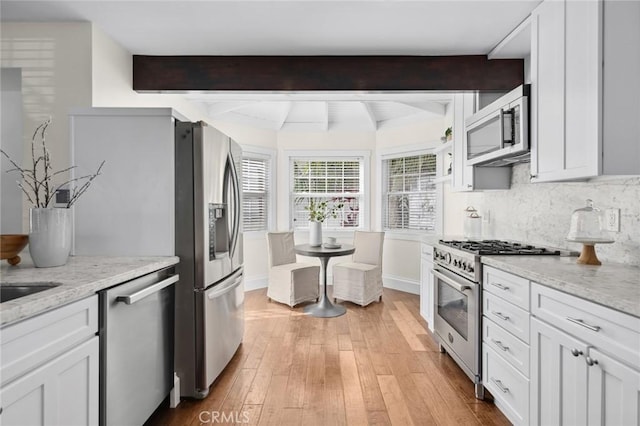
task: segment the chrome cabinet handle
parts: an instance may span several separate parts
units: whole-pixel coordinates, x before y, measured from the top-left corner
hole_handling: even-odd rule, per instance
[[[571,354],[575,357],[577,357],[583,354],[583,351],[579,350],[575,348],[571,350]]]
[[[509,350],[509,348],[508,346],[504,346],[501,341],[500,341],[493,339],[492,338],[493,343],[499,348],[503,351],[505,351],[505,352]]]
[[[504,291],[509,290],[509,286],[506,286],[500,283],[490,283],[494,286]]]
[[[597,360],[592,358],[589,356],[587,356],[586,359],[586,364],[590,367],[594,365],[598,364],[598,362]]]
[[[596,326],[585,323],[584,320],[580,319],[570,318],[572,317],[566,317],[566,320],[579,325],[590,330],[597,332],[599,331],[601,327],[600,326]]]
[[[504,384],[500,381],[502,380],[498,380],[492,377],[490,380],[504,393],[505,393],[509,392],[509,388],[504,386]]]
[[[507,316],[503,314],[500,312],[492,311],[492,314],[501,319],[506,321],[509,320],[509,316]]]
[[[116,298],[116,302],[123,302],[128,305],[133,304],[173,284],[179,280],[179,275],[173,275],[166,279],[155,284],[145,288],[130,295],[118,296]]]

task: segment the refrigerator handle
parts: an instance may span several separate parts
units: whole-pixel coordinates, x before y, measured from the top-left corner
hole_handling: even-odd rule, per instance
[[[241,220],[240,216],[241,206],[240,207],[241,198],[238,177],[233,158],[229,155],[228,159],[229,171],[231,178],[231,185],[233,193],[233,226],[230,238],[230,250],[229,254],[231,258],[234,256],[237,245],[237,241],[239,236],[240,220]]]

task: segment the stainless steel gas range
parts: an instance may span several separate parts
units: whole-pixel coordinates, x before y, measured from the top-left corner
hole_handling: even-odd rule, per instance
[[[560,251],[513,242],[494,240],[471,241],[467,240],[440,240],[433,250],[435,301],[434,330],[441,352],[447,352],[474,383],[476,399],[484,399],[484,388],[482,384],[481,358],[482,312],[482,272],[481,255],[560,255]]]

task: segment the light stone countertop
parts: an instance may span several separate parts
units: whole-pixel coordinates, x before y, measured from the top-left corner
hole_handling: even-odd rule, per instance
[[[600,266],[584,265],[576,264],[576,257],[511,255],[509,256],[481,256],[482,263],[536,282],[555,289],[602,305],[640,318],[640,268],[617,263],[604,263]]]
[[[24,256],[22,262],[16,266],[10,266],[3,260],[0,269],[0,284],[3,286],[34,283],[53,282],[62,284],[57,287],[2,303],[0,303],[0,326],[12,323],[89,296],[101,290],[176,264],[180,261],[178,257],[135,257],[71,256],[65,266],[49,268],[35,268],[29,256]]]

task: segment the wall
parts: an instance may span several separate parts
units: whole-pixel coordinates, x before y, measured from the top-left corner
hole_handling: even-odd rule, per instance
[[[586,198],[592,199],[597,208],[621,208],[621,232],[613,235],[615,243],[597,245],[596,250],[601,261],[618,262],[640,266],[640,177],[599,178],[586,182],[556,183],[541,183],[531,184],[529,180],[530,164],[522,164],[514,167],[511,187],[510,191],[499,191],[469,194],[461,193],[451,193],[446,199],[460,206],[470,204],[477,208],[482,216],[490,212],[490,224],[483,224],[483,237],[488,238],[496,238],[518,240],[534,244],[547,245],[579,251],[582,245],[566,241],[565,237],[569,230],[571,215],[575,209],[584,207]],[[454,212],[444,231],[450,234],[462,234],[462,210]]]
[[[0,30],[1,40],[0,67],[21,68],[22,76],[23,114],[23,164],[30,164],[31,160],[30,141],[35,128],[50,116],[53,121],[47,132],[47,146],[51,156],[54,170],[61,170],[70,166],[68,113],[70,108],[80,106],[91,106],[91,23],[17,23],[3,22]],[[28,229],[28,208],[32,206],[25,201],[23,205],[23,230]],[[66,180],[66,175],[62,174],[59,184]]]
[[[1,86],[0,99],[1,103],[0,112],[1,149],[17,164],[22,164],[23,152],[22,136],[23,132],[22,105],[22,77],[20,68],[0,68],[0,82]],[[2,201],[0,215],[1,222],[0,229],[1,234],[13,234],[22,232],[22,193],[16,182],[20,175],[16,173],[4,174],[8,171],[15,168],[8,159],[3,156],[0,160],[1,165],[0,174]]]

